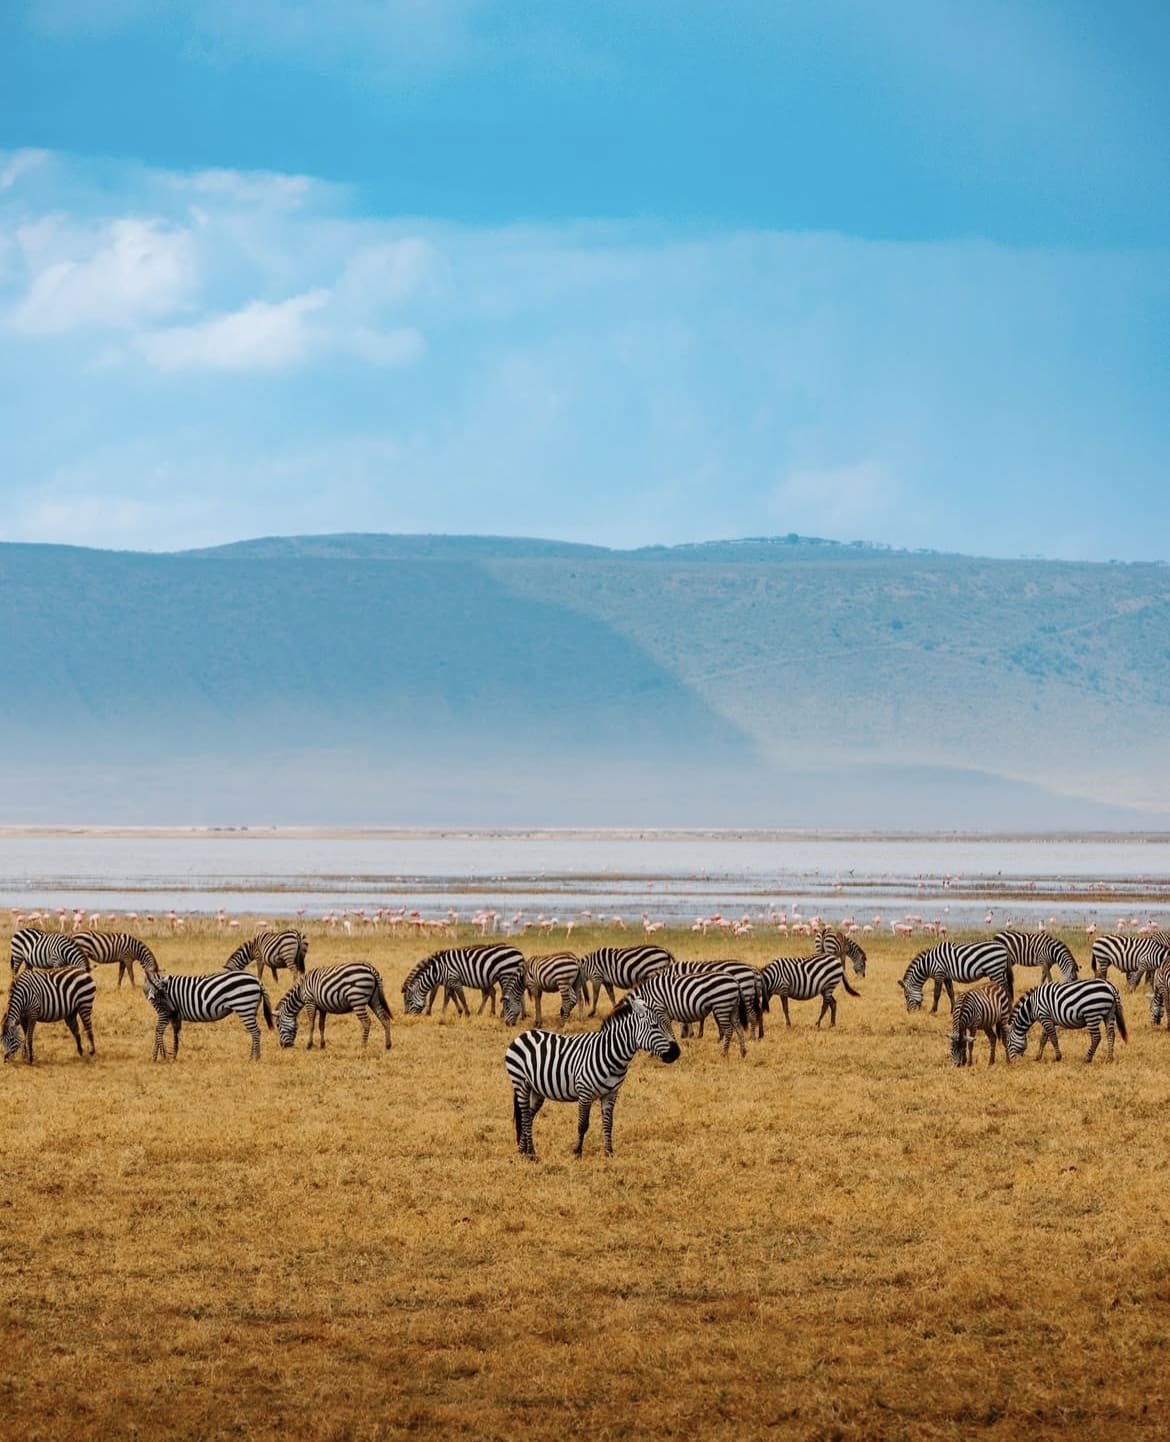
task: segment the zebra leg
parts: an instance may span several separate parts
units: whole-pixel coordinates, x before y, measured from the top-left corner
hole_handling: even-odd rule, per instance
[[[520,1154],[536,1160],[532,1137],[533,1112],[531,1088],[526,1084],[514,1084],[514,1123],[518,1150]]]
[[[577,1142],[573,1150],[573,1155],[579,1158],[582,1154],[584,1139],[589,1127],[592,1104],[592,1098],[583,1098],[579,1100],[578,1113],[578,1135]],[[603,1127],[605,1127],[604,1101],[603,1103]],[[608,1128],[605,1128],[607,1138],[608,1140]]]
[[[1101,1028],[1098,1022],[1094,1021],[1089,1023],[1088,1030],[1090,1041],[1089,1049],[1085,1058],[1085,1063],[1091,1063],[1094,1055],[1099,1045],[1101,1038]]]
[[[931,1008],[932,1013],[937,1012],[938,1007],[942,991],[942,982],[937,976],[934,980],[934,985],[933,1004]]]
[[[616,1088],[602,1096],[601,1103],[604,1145],[605,1156],[613,1156],[612,1132],[613,1122],[613,1115],[617,1097],[617,1090]]]
[[[1042,1036],[1041,1051],[1045,1040],[1050,1041],[1055,1055],[1055,1059],[1058,1063],[1063,1060],[1059,1045],[1056,1027],[1053,1022],[1042,1022]]]
[[[997,1041],[997,1033],[994,1026],[989,1026],[984,1030],[988,1038],[990,1047],[989,1066],[994,1066]]]
[[[733,1013],[731,1019],[731,1025],[732,1033],[738,1038],[741,1058],[746,1057],[747,1049],[744,1029],[739,1020],[739,1017]],[[725,1046],[725,1056],[728,1050]]]
[[[74,1039],[79,1057],[83,1055],[83,1051],[80,1036],[80,1031],[76,1014],[65,1017],[65,1021],[67,1026]]]
[[[244,1024],[251,1039],[250,1060],[259,1060],[261,1038],[259,1025],[255,1013],[250,1019],[244,1018]]]
[[[392,1045],[391,1030],[391,1013],[375,998],[372,1004],[375,1013],[382,1025],[385,1033],[386,1050],[390,1050]]]
[[[360,1003],[353,1008],[362,1029],[362,1047],[364,1051],[367,1047],[371,1023],[370,1015],[365,1005]]]
[[[156,1061],[161,1058],[166,1060],[165,1039],[165,1032],[167,1024],[167,1017],[161,1017],[158,1022],[156,1028],[152,1061]]]
[[[34,1060],[33,1039],[36,1022],[35,1018],[29,1018],[24,1029],[24,1050],[27,1063],[32,1066]]]
[[[314,1034],[317,1017],[315,1004],[310,1001],[306,1003],[305,1009],[307,1018],[307,1024],[308,1036],[307,1049],[313,1049],[314,1045]]]
[[[534,1004],[534,1026],[539,1028],[543,1025],[542,1012],[542,1007],[543,987],[538,985],[532,993]],[[562,1005],[562,1018],[563,1016],[563,1003]]]
[[[1105,1019],[1105,1025],[1107,1041],[1107,1062],[1112,1062],[1114,1058],[1115,1028],[1115,1024],[1112,1014]]]
[[[791,1027],[788,998],[786,994],[781,994],[781,1003],[786,1025],[786,1026]]]

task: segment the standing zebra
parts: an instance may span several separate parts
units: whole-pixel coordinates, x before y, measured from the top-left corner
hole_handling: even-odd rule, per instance
[[[47,969],[67,967],[89,972],[89,963],[82,951],[70,936],[57,932],[47,932],[35,927],[26,927],[15,931],[11,939],[10,965],[13,976],[17,976],[22,967]]]
[[[1154,974],[1153,983],[1153,992],[1151,1000],[1151,1019],[1155,1027],[1160,1025],[1165,1014],[1167,1018],[1167,1024],[1170,1028],[1170,959],[1159,964]]]
[[[574,953],[567,951],[560,952],[529,957],[524,962],[524,980],[526,993],[533,998],[535,1015],[534,1024],[539,1028],[542,1024],[542,996],[546,993],[560,993],[560,1021],[562,1028],[574,1009],[582,1002],[580,961]]]
[[[855,940],[837,928],[820,928],[815,934],[814,949],[818,955],[824,954],[846,956],[851,960],[855,974],[864,978],[866,974],[867,957],[865,952]]]
[[[603,986],[607,993],[612,1007],[615,1001],[615,987],[630,989],[653,973],[674,965],[675,959],[671,952],[658,945],[645,944],[620,948],[603,946],[581,959],[581,973],[587,991],[589,982],[593,984],[592,1004],[589,1015],[595,1015]]]
[[[1147,936],[1106,934],[1097,936],[1094,940],[1091,951],[1091,963],[1094,977],[1106,979],[1110,965],[1126,973],[1128,990],[1134,991],[1142,980],[1151,980],[1158,966],[1170,957],[1170,948],[1162,933]]]
[[[87,1034],[90,1056],[95,1052],[91,1018],[96,989],[93,979],[85,970],[69,966],[53,969],[29,968],[13,981],[0,1029],[4,1059],[8,1060],[20,1049],[22,1029],[25,1058],[29,1064],[33,1063],[33,1035],[37,1022],[64,1021],[74,1038],[79,1056],[83,1054],[78,1025],[79,1019]]]
[[[1063,941],[1047,932],[1006,929],[995,934],[991,940],[1004,950],[1012,966],[1041,966],[1041,983],[1050,982],[1053,966],[1060,970],[1062,982],[1078,979],[1079,967],[1070,949]]]
[[[173,1057],[177,1059],[181,1022],[211,1022],[221,1020],[233,1012],[239,1016],[251,1038],[251,1060],[257,1060],[260,1054],[260,1030],[256,1016],[262,1007],[267,1028],[273,1028],[273,1016],[268,996],[261,982],[249,973],[225,970],[214,974],[186,976],[147,973],[143,982],[144,993],[158,1015],[152,1060],[166,1059],[165,1032],[168,1023],[172,1026],[174,1043]]]
[[[954,1003],[953,982],[974,982],[985,979],[993,980],[1003,986],[1010,1000],[1014,992],[1012,968],[1006,952],[996,942],[955,943],[949,941],[936,944],[917,954],[911,961],[902,979],[897,983],[904,993],[907,1011],[919,1010],[923,1003],[923,991],[926,980],[931,977],[934,982],[934,998],[931,1012],[937,1012],[941,992],[945,987],[953,1007]]]
[[[257,976],[262,982],[265,968],[270,968],[274,982],[279,968],[303,974],[309,941],[300,931],[293,929],[271,932],[261,932],[241,944],[224,963],[223,971],[242,971],[254,960],[257,965]]]
[[[669,971],[696,974],[715,973],[733,978],[737,983],[744,1003],[748,1033],[762,1039],[764,1032],[763,1015],[767,1001],[762,975],[759,969],[747,963],[732,959],[699,962],[677,962]],[[703,1036],[704,1022],[700,1017],[698,1024],[698,1035]],[[689,1035],[689,1023],[684,1023],[683,1037]]]
[[[412,969],[403,987],[404,1007],[408,1014],[420,1014],[439,986],[444,986],[456,1004],[457,1013],[471,1015],[462,990],[463,986],[480,988],[483,998],[477,1015],[481,1013],[491,997],[493,1016],[495,1011],[494,988],[500,986],[503,1020],[511,1027],[519,1018],[523,1003],[523,955],[516,948],[505,945],[485,944],[439,951]]]
[[[748,1023],[748,1011],[737,978],[718,970],[692,970],[681,966],[656,973],[640,983],[631,993],[662,1013],[669,1019],[683,1023],[700,1022],[709,1014],[714,1018],[723,1050],[723,1055],[727,1057],[733,1036],[737,1038],[742,1056],[746,1055],[745,1029]]]
[[[822,1003],[816,1026],[820,1027],[825,1014],[829,1013],[831,1027],[835,1027],[837,1007],[834,991],[841,984],[849,995],[856,997],[862,995],[852,988],[846,978],[843,957],[836,954],[822,954],[809,957],[782,957],[774,959],[762,968],[761,975],[765,998],[780,997],[786,1024],[790,1027],[789,1000],[805,1001],[820,996]]]
[[[87,931],[79,931],[71,933],[71,938],[91,965],[118,963],[117,986],[121,986],[124,975],[128,975],[132,985],[135,981],[134,962],[139,960],[145,972],[158,972],[158,964],[151,949],[143,942],[130,934]]]
[[[299,977],[275,1008],[275,1020],[280,1046],[291,1047],[296,1039],[299,1013],[304,1009],[308,1011],[308,1050],[314,1047],[314,1023],[319,1025],[320,1045],[323,1050],[326,1014],[355,1013],[362,1030],[362,1048],[367,1046],[371,1025],[370,1010],[383,1025],[387,1050],[391,1049],[391,1012],[384,993],[382,978],[374,966],[361,962],[352,962],[332,967],[312,969]]]
[[[1011,1007],[1006,991],[996,982],[971,988],[958,997],[952,1010],[951,1059],[956,1066],[972,1065],[976,1031],[982,1030],[987,1036],[990,1046],[989,1065],[994,1065],[997,1041],[1003,1041],[1005,1060],[1008,1056],[1007,1045],[1008,1025]]]
[[[681,1052],[663,1016],[634,994],[621,1000],[596,1032],[571,1035],[533,1029],[518,1033],[506,1050],[505,1063],[514,1091],[514,1124],[519,1152],[535,1161],[533,1121],[546,1099],[578,1102],[578,1134],[574,1155],[580,1157],[594,1101],[600,1099],[605,1153],[612,1156],[612,1119],[617,1096],[636,1051],[643,1050],[672,1064]]]
[[[1057,1027],[1077,1029],[1088,1028],[1091,1043],[1084,1061],[1091,1062],[1099,1044],[1101,1024],[1104,1023],[1107,1037],[1107,1060],[1112,1061],[1116,1027],[1124,1042],[1128,1039],[1119,993],[1112,984],[1098,977],[1059,984],[1042,984],[1020,997],[1011,1014],[1006,1049],[1009,1060],[1025,1054],[1029,1029],[1039,1020],[1042,1030],[1038,1059],[1042,1056],[1045,1044],[1051,1041],[1058,1063],[1062,1058],[1057,1037]]]

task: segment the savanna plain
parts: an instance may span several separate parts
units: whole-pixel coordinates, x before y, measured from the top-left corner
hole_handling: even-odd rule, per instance
[[[326,1051],[281,1050],[269,1031],[256,1064],[239,1020],[184,1028],[178,1062],[150,1062],[155,1017],[137,986],[116,988],[114,968],[97,969],[96,1057],[79,1060],[64,1026],[37,1028],[37,1062],[2,1068],[0,1435],[24,1438],[300,1439],[776,1437],[850,1439],[1164,1437],[1170,1388],[1170,1248],[1168,1242],[1170,1035],[1152,1030],[1145,996],[1124,995],[1130,1043],[1084,1067],[1085,1034],[1065,1034],[1063,1064],[1044,1058],[989,1068],[982,1036],[969,1071],[950,1065],[947,1011],[908,1015],[895,981],[924,939],[865,938],[870,962],[859,1000],[839,992],[838,1027],[814,1029],[818,1003],[794,1004],[791,1030],[774,1004],[765,1038],[724,1060],[710,1030],[671,1067],[640,1054],[616,1106],[614,1158],[602,1157],[599,1114],[575,1161],[576,1108],[549,1103],[535,1121],[539,1164],[517,1156],[503,1055],[510,1034],[498,1019],[401,1016],[401,981],[413,961],[451,940],[380,934],[341,936],[310,924],[309,966],[362,958],[380,967],[395,1015],[390,1053],[376,1023],[365,1052],[353,1017],[329,1019]],[[229,936],[212,922],[145,936],[166,971],[214,971],[248,928]],[[736,940],[681,932],[657,936],[685,959],[734,955],[758,963],[808,945],[759,934]],[[596,931],[572,935],[576,951],[633,937]],[[562,944],[556,937],[523,939],[530,953]],[[1067,936],[1080,962],[1088,966],[1084,936]],[[266,982],[274,1004],[287,982]]]

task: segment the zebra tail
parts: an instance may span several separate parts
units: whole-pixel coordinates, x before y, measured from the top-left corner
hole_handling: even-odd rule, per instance
[[[514,1088],[514,1124],[517,1143],[519,1145],[522,1139],[522,1121],[519,1092],[518,1090]]]
[[[266,991],[262,986],[261,991],[261,997],[263,1012],[265,1023],[268,1029],[272,1030],[274,1026],[272,1008]]]
[[[860,997],[862,994],[851,986],[843,973],[841,978],[845,991],[850,995],[856,997]]]
[[[739,1004],[738,1011],[740,1026],[745,1029],[748,1027],[750,1014],[748,1004],[741,991],[739,998]]]
[[[1119,995],[1116,1010],[1116,1023],[1118,1031],[1123,1041],[1128,1043],[1128,1036]]]
[[[377,988],[376,993],[379,1003],[384,1006],[388,1014],[392,1017],[392,1011],[390,1007],[385,994],[381,977],[379,973],[377,981]]]
[[[1006,970],[1005,982],[1007,995],[1009,1003],[1013,1002],[1014,998],[1014,970],[1012,965],[1009,961]]]

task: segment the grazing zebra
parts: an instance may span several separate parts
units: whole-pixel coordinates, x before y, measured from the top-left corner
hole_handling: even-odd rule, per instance
[[[897,983],[904,993],[907,1011],[919,1010],[923,1003],[923,991],[926,980],[931,977],[934,982],[934,998],[931,1012],[937,1012],[941,992],[945,988],[953,1008],[954,1002],[953,982],[973,982],[989,979],[1003,986],[1010,1001],[1014,992],[1013,971],[1007,954],[997,942],[956,943],[948,941],[936,944],[917,954],[911,961],[902,979]]]
[[[90,1056],[95,1052],[91,1018],[96,989],[92,976],[85,971],[71,966],[64,966],[54,969],[29,968],[14,980],[0,1027],[4,1060],[8,1060],[20,1049],[22,1029],[25,1058],[29,1064],[33,1063],[33,1035],[37,1022],[64,1021],[74,1038],[79,1057],[82,1053],[78,1022],[84,1027],[88,1039]]]
[[[139,960],[145,972],[158,972],[158,963],[151,950],[144,942],[129,934],[86,931],[78,931],[71,934],[71,938],[91,965],[118,963],[117,986],[121,986],[124,975],[128,975],[132,985],[135,981],[134,962]]]
[[[519,1033],[506,1049],[505,1064],[514,1090],[514,1122],[519,1153],[536,1161],[532,1122],[546,1099],[578,1102],[578,1134],[574,1155],[580,1157],[593,1103],[600,1098],[605,1155],[612,1155],[612,1119],[617,1096],[636,1051],[643,1050],[672,1064],[681,1052],[662,1014],[631,993],[618,1004],[597,1031],[572,1035],[533,1029]]]
[[[742,1057],[746,1055],[745,1028],[748,1023],[748,1010],[737,979],[726,972],[715,969],[701,970],[681,966],[656,973],[640,983],[631,994],[638,997],[670,1019],[682,1023],[701,1022],[709,1013],[716,1022],[724,1056],[728,1055],[732,1037],[737,1037]]]
[[[825,1014],[829,1013],[831,1027],[835,1027],[837,1007],[834,991],[839,984],[850,995],[858,998],[861,994],[852,988],[846,978],[843,958],[839,955],[826,954],[807,957],[779,957],[766,964],[761,971],[766,1007],[768,998],[779,995],[786,1023],[790,1027],[789,1000],[805,1001],[820,996],[823,1004],[815,1026],[820,1027]]]
[[[591,952],[581,960],[581,973],[587,992],[589,982],[593,984],[592,1004],[589,1015],[595,1015],[603,986],[607,993],[612,1007],[615,1001],[615,987],[631,989],[655,972],[675,965],[675,957],[667,950],[652,943],[621,948],[604,947]]]
[[[825,954],[846,956],[851,960],[855,974],[864,978],[866,974],[867,956],[863,949],[853,938],[836,928],[821,928],[815,933],[814,948],[817,955]]]
[[[1170,957],[1170,948],[1163,933],[1144,936],[1107,934],[1096,936],[1091,951],[1091,963],[1094,976],[1103,979],[1107,977],[1109,967],[1113,966],[1126,974],[1128,990],[1134,991],[1143,979],[1150,981],[1158,966]]]
[[[523,978],[524,958],[516,948],[504,945],[482,944],[436,952],[413,969],[403,987],[404,1007],[408,1014],[420,1014],[439,986],[444,986],[460,1014],[469,1015],[470,1011],[462,987],[478,987],[482,994],[479,1015],[490,998],[493,1016],[495,1012],[495,986],[500,986],[503,1018],[507,1025],[514,1025],[522,1011],[524,982]]]
[[[256,1015],[262,1007],[267,1028],[273,1029],[273,1018],[269,998],[260,980],[243,972],[225,970],[214,974],[186,976],[147,973],[143,982],[144,993],[158,1015],[152,1060],[166,1059],[165,1032],[168,1022],[172,1026],[174,1043],[173,1056],[177,1059],[181,1022],[211,1022],[221,1020],[233,1012],[239,1016],[251,1038],[251,1059],[258,1060],[260,1052],[260,1031]]]
[[[1079,967],[1070,949],[1063,941],[1047,932],[1006,929],[995,934],[991,940],[1005,951],[1012,966],[1041,966],[1041,983],[1050,983],[1053,966],[1059,970],[1062,981],[1076,980],[1079,974]]]
[[[89,971],[89,963],[85,955],[70,936],[57,932],[47,932],[35,927],[26,927],[15,931],[11,939],[10,965],[13,976],[17,977],[22,967],[46,969],[66,967]]]
[[[1040,1022],[1042,1030],[1038,1059],[1042,1056],[1045,1044],[1051,1041],[1057,1062],[1062,1060],[1056,1028],[1088,1029],[1091,1041],[1085,1061],[1090,1063],[1100,1041],[1100,1029],[1103,1021],[1107,1037],[1107,1060],[1112,1061],[1116,1027],[1124,1042],[1128,1039],[1119,993],[1110,982],[1097,978],[1055,984],[1042,984],[1022,996],[1011,1013],[1006,1049],[1009,1060],[1022,1055],[1026,1049],[1028,1032],[1033,1024]]]
[[[1167,1024],[1170,1028],[1170,959],[1159,964],[1154,974],[1153,985],[1153,994],[1151,1000],[1151,1018],[1154,1026],[1160,1026],[1164,1015],[1167,1016]]]
[[[732,977],[738,984],[747,1014],[746,1024],[750,1035],[762,1038],[764,1031],[763,1016],[767,999],[760,970],[750,964],[731,959],[700,962],[676,962],[671,971],[700,974],[712,972]],[[702,1037],[704,1029],[704,1019],[700,1018],[698,1024],[698,1035]],[[689,1035],[689,1023],[684,1023],[683,1036]]]
[[[560,1021],[562,1028],[575,1008],[582,1003],[580,962],[576,954],[566,951],[554,953],[534,956],[525,959],[523,973],[526,993],[534,1000],[535,1027],[542,1026],[542,998],[544,993],[560,993]]]
[[[391,1012],[384,993],[382,979],[375,967],[364,962],[352,962],[332,967],[313,969],[298,977],[275,1008],[275,1020],[280,1046],[291,1047],[296,1039],[299,1013],[304,1009],[308,1011],[308,1050],[314,1046],[314,1023],[318,1023],[321,1049],[325,1046],[325,1022],[327,1014],[355,1013],[361,1027],[363,1050],[367,1045],[371,1025],[370,1010],[383,1025],[387,1050],[391,1049]]]
[[[265,968],[269,968],[275,982],[278,969],[287,969],[304,975],[309,940],[299,931],[292,928],[274,932],[262,932],[241,944],[224,963],[223,971],[242,971],[254,960],[257,965],[257,976],[262,982]]]
[[[952,1010],[951,1059],[956,1066],[972,1065],[976,1031],[982,1030],[987,1036],[990,1044],[989,1065],[994,1065],[997,1041],[1003,1041],[1005,1058],[1007,1058],[1007,1032],[1011,1006],[1006,991],[997,982],[971,988],[958,997]]]

